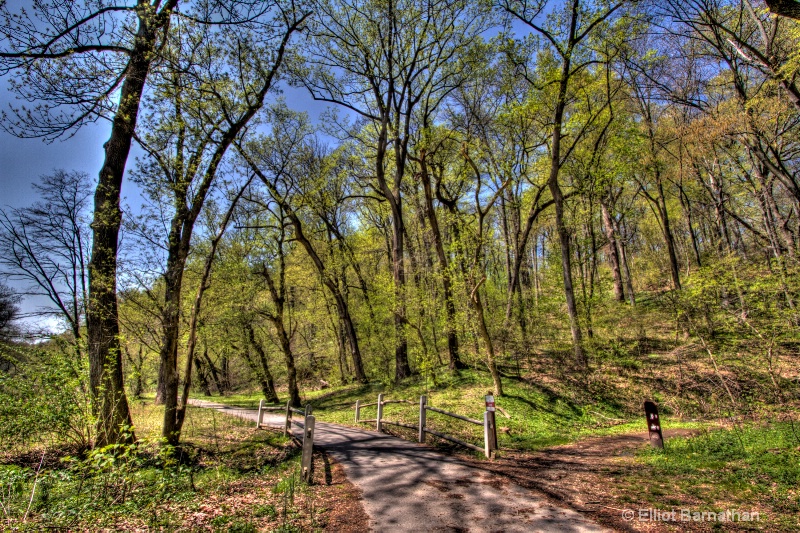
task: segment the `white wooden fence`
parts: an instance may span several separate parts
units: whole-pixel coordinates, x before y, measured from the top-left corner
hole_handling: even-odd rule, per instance
[[[261,428],[263,425],[263,418],[265,413],[271,411],[285,412],[285,420],[283,426],[283,432],[284,436],[292,436],[292,422],[303,428],[301,470],[302,476],[307,483],[311,483],[312,473],[311,467],[312,463],[314,431],[315,429],[315,418],[312,414],[312,407],[308,403],[303,410],[291,407],[291,402],[287,402],[285,408],[281,406],[265,406],[263,398],[259,403],[259,409],[256,424],[256,428]],[[304,419],[302,424],[293,420],[293,414],[303,415]]]
[[[482,420],[478,420],[441,409],[436,408],[427,404],[427,398],[424,394],[419,401],[419,417],[417,426],[400,422],[383,419],[383,407],[388,404],[401,403],[416,404],[410,400],[383,400],[383,394],[379,394],[377,402],[362,403],[357,399],[355,406],[355,423],[375,423],[377,431],[382,432],[384,424],[399,426],[418,430],[418,441],[423,444],[426,440],[426,435],[430,434],[471,449],[484,453],[487,458],[493,459],[496,455],[497,445],[497,439],[493,396],[486,396],[486,409]],[[462,440],[456,437],[435,431],[427,427],[427,417],[429,411],[461,420],[465,422],[483,427],[483,434],[484,444],[483,448]],[[375,419],[361,419],[361,408],[377,406],[377,414]]]

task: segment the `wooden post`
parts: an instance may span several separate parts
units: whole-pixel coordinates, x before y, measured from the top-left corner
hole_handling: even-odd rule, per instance
[[[664,443],[661,425],[657,407],[655,403],[651,401],[645,401],[644,406],[648,426],[649,438],[651,446],[661,449],[664,449]]]
[[[484,444],[485,454],[487,458],[492,459],[495,457],[497,448],[497,439],[495,413],[495,408],[494,397],[490,394],[485,397],[484,428]]]
[[[312,466],[313,444],[315,422],[315,418],[312,414],[305,417],[305,425],[304,429],[302,451],[301,470],[303,479],[306,483],[311,484],[312,478]]]
[[[256,427],[257,429],[261,427],[263,420],[263,407],[264,399],[261,399],[259,403],[259,407],[257,420]]]
[[[376,428],[378,432],[382,432],[382,425],[381,421],[383,412],[383,395],[382,393],[378,395],[377,411]]]
[[[360,400],[357,400],[355,406],[355,424],[359,423],[360,419]]]
[[[497,443],[495,417],[495,412],[485,411],[484,414],[484,449],[486,457],[490,459],[494,459],[496,455]]]
[[[291,400],[288,400],[286,407],[286,416],[284,430],[284,434],[283,432],[284,437],[290,436],[291,434],[292,411],[291,410]]]
[[[420,396],[419,415],[419,424],[418,443],[425,443],[426,409],[427,399],[425,395]]]

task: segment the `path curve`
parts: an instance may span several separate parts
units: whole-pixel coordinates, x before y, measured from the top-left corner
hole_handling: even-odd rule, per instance
[[[445,531],[493,532],[554,532],[577,533],[610,531],[573,510],[554,505],[543,497],[502,478],[463,463],[457,459],[437,452],[429,447],[373,431],[327,423],[317,422],[314,443],[325,449],[343,467],[348,479],[362,491],[365,510],[370,517],[372,530],[380,532],[422,532]],[[238,408],[201,400],[190,400],[191,405],[215,409],[220,412],[254,421],[257,417],[257,410]],[[263,420],[266,425],[282,429],[284,416],[267,413]],[[296,435],[301,436],[303,431],[295,426]]]

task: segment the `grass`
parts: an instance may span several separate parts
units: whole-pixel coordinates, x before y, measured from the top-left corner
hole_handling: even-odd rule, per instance
[[[694,511],[724,512],[727,508],[744,512],[759,512],[760,517],[758,527],[770,530],[797,531],[800,527],[800,430],[791,422],[777,422],[773,424],[748,424],[743,426],[704,432],[690,437],[669,439],[665,450],[645,449],[635,458],[637,466],[619,482],[618,488],[623,489],[622,504],[634,504],[664,510],[690,508]]]
[[[90,451],[83,457],[54,457],[58,450],[39,450],[43,455],[42,466],[26,457],[3,457],[0,466],[0,499],[3,529],[39,530],[45,528],[70,529],[200,529],[212,531],[315,530],[324,526],[326,509],[324,488],[309,487],[299,482],[299,449],[277,432],[255,431],[250,423],[209,410],[189,408],[184,429],[180,460],[158,441],[163,408],[137,402],[132,408],[138,441],[135,445]]]

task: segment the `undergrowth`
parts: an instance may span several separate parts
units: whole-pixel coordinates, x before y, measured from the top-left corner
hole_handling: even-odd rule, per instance
[[[167,445],[155,436],[163,410],[139,404],[133,407],[134,421],[142,424],[135,429],[140,440],[131,445],[115,445],[85,451],[76,455],[61,455],[62,449],[45,448],[35,451],[41,456],[37,462],[31,452],[21,456],[6,452],[0,459],[0,504],[4,529],[143,529],[154,530],[201,529],[214,531],[309,530],[324,524],[324,505],[320,505],[307,486],[299,482],[299,459],[297,447],[277,432],[253,430],[251,424],[210,410],[189,409],[184,440],[179,450]]]

